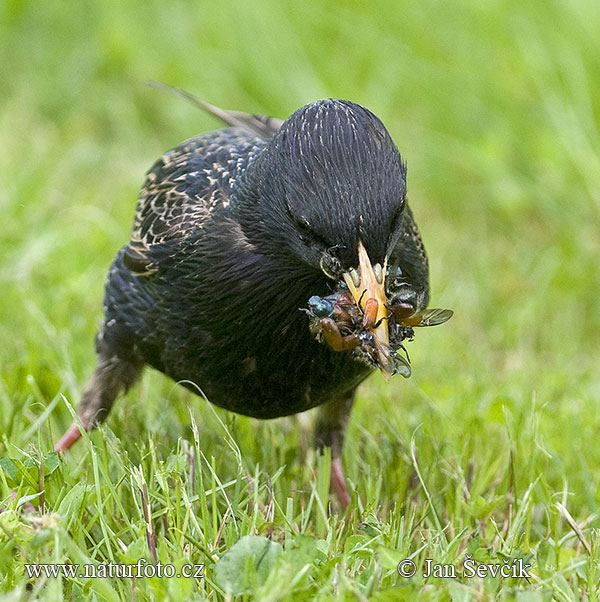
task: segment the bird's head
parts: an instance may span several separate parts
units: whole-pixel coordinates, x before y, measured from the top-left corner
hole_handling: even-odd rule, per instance
[[[347,335],[337,327],[332,337],[362,336],[364,345],[371,344],[373,350],[368,359],[387,375],[394,372],[394,349],[390,350],[390,304],[403,305],[407,314],[417,312],[426,306],[428,299],[428,275],[427,260],[418,232],[406,203],[406,167],[397,148],[383,124],[374,114],[357,104],[343,100],[327,99],[303,106],[286,120],[259,157],[251,181],[252,201],[246,205],[245,233],[264,253],[285,258],[290,266],[299,266],[324,276],[330,284],[329,293],[351,294],[355,311]]]

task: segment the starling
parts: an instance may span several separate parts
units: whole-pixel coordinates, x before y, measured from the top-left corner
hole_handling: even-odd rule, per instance
[[[283,122],[274,118],[227,111],[196,101],[225,122],[228,127],[193,137],[162,156],[149,171],[138,200],[131,238],[117,254],[109,271],[104,298],[104,319],[96,339],[97,367],[85,389],[77,414],[82,426],[89,431],[106,418],[116,398],[137,380],[147,364],[215,404],[239,414],[264,419],[291,415],[320,405],[314,440],[319,447],[331,447],[332,483],[343,508],[350,500],[341,462],[343,438],[357,387],[376,367],[388,378],[395,373],[410,374],[402,342],[413,337],[413,326],[441,323],[450,317],[450,310],[432,310],[434,315],[424,313],[429,297],[427,256],[406,198],[406,165],[382,122],[366,108],[347,100],[326,99],[303,106]],[[57,452],[67,449],[81,434],[75,422],[56,445]]]

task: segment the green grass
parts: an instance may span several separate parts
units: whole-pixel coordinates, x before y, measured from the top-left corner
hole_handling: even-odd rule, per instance
[[[244,600],[560,600],[600,598],[600,374],[600,225],[600,5],[595,1],[389,2],[267,0],[263,2],[43,2],[6,0],[0,6],[0,462],[0,589],[5,600],[229,600],[245,587]],[[262,423],[216,409],[154,372],[116,405],[106,424],[58,462],[51,445],[67,426],[94,363],[93,338],[101,313],[103,281],[114,252],[127,240],[137,193],[146,169],[163,151],[190,136],[219,125],[188,104],[143,85],[150,78],[182,87],[219,106],[285,117],[304,103],[329,95],[365,104],[383,119],[408,162],[410,199],[431,259],[432,305],[453,308],[456,316],[447,325],[418,332],[410,348],[414,377],[386,384],[376,375],[360,389],[343,456],[354,495],[350,511],[342,516],[328,494],[327,470],[310,447],[312,415]],[[154,555],[164,563],[205,563],[205,579],[27,579],[24,563],[154,562]],[[532,566],[530,579],[426,579],[420,575],[426,558],[461,566],[468,552],[483,563],[524,557]],[[398,576],[396,564],[411,557],[419,569],[411,580]]]

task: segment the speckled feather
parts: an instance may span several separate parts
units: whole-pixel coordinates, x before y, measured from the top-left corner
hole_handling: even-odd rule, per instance
[[[187,237],[201,227],[213,212],[227,210],[238,179],[264,147],[266,139],[253,136],[247,131],[237,128],[228,128],[211,133],[197,136],[185,142],[163,155],[148,172],[146,180],[138,198],[131,238],[125,252],[131,259],[138,261],[139,273],[152,270],[153,266],[147,262],[149,246]],[[130,262],[134,271],[136,265]]]

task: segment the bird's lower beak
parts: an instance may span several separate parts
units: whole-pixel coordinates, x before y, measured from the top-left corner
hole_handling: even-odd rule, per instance
[[[369,325],[367,329],[373,336],[381,371],[385,379],[389,381],[393,372],[393,363],[389,344],[387,299],[385,291],[385,266],[378,265],[372,265],[365,248],[360,241],[358,248],[359,264],[359,270],[351,270],[343,275],[344,280],[355,301],[365,313]]]

